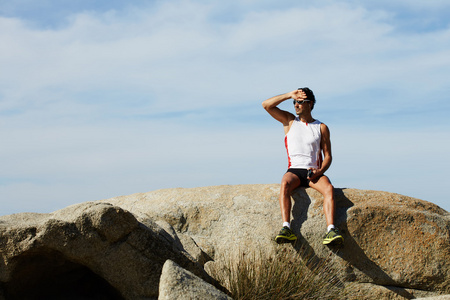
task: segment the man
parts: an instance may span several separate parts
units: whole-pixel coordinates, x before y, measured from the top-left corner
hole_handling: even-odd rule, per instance
[[[302,88],[290,92],[267,99],[262,104],[265,110],[274,118],[283,124],[285,134],[285,143],[287,151],[289,168],[282,178],[279,198],[283,227],[276,237],[276,243],[294,242],[297,238],[290,228],[291,200],[291,194],[297,187],[310,187],[320,192],[324,196],[323,206],[327,227],[327,231],[322,244],[338,244],[344,241],[334,224],[335,205],[333,187],[328,177],[323,174],[330,167],[332,160],[330,134],[328,126],[313,118],[311,113],[316,101],[313,92],[308,88]],[[296,115],[278,108],[279,104],[289,99],[293,99]]]

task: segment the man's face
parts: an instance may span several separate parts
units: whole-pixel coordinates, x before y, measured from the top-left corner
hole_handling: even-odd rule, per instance
[[[296,94],[294,98],[294,104],[295,110],[297,115],[299,115],[306,111],[311,111],[311,101],[308,101],[306,93],[301,89],[299,89]]]
[[[310,112],[311,110],[311,101],[306,101],[301,104],[300,104],[297,102],[296,101],[294,105],[295,109],[297,115],[300,115],[305,112]]]

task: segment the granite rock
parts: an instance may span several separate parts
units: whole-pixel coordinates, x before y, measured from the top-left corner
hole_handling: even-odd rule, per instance
[[[2,259],[0,261],[0,281],[5,299],[31,299],[66,298],[68,294],[74,299],[90,298],[95,299],[101,295],[110,299],[148,299],[157,297],[160,274],[164,263],[169,259],[205,278],[209,278],[198,263],[165,231],[155,223],[149,221],[144,224],[137,221],[133,214],[119,207],[107,203],[95,202],[78,204],[50,214],[19,214],[0,217],[0,247]]]
[[[229,296],[212,285],[190,272],[182,268],[171,260],[167,260],[162,270],[159,287],[159,295],[158,300],[195,300],[199,299],[206,300],[232,300]]]
[[[276,245],[274,237],[282,227],[278,199],[280,184],[255,185],[218,186],[186,189],[180,188],[141,193],[71,206],[51,214],[38,214],[26,213],[0,217],[0,299],[25,298],[29,290],[47,297],[69,292],[90,294],[92,299],[101,299],[102,294],[111,299],[156,299],[160,286],[160,278],[164,263],[168,260],[211,283],[215,282],[204,272],[203,265],[216,263],[215,258],[231,251],[273,251],[280,247],[290,247],[302,254],[304,258],[328,264],[348,291],[348,299],[407,299],[450,294],[450,214],[430,202],[392,193],[351,189],[335,189],[336,201],[336,223],[346,240],[342,248],[322,246],[322,239],[326,229],[322,195],[309,188],[300,188],[293,193],[292,228],[299,238],[296,244]]]
[[[336,225],[342,230],[345,240],[344,246],[340,248],[322,246],[322,239],[326,230],[326,225],[323,213],[323,197],[311,188],[300,188],[293,193],[292,228],[300,238],[294,247],[308,258],[312,256],[319,260],[328,261],[333,264],[333,269],[343,282],[351,283],[348,289],[353,289],[356,296],[358,290],[367,291],[369,286],[388,295],[406,298],[450,293],[450,214],[432,203],[414,198],[387,192],[351,189],[335,189],[337,211],[336,216]],[[205,187],[188,189],[171,189],[114,198],[106,200],[133,212],[139,220],[163,220],[171,225],[177,233],[190,236],[208,257],[214,259],[215,253],[224,253],[232,249],[247,251],[251,249],[264,249],[270,251],[279,246],[272,240],[282,226],[278,202],[279,184]]]

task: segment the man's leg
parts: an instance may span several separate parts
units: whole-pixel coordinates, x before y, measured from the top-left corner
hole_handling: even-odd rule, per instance
[[[294,173],[286,172],[282,179],[279,200],[282,218],[283,222],[290,222],[291,208],[291,194],[294,189],[300,186],[300,180],[297,175],[293,174]]]
[[[327,176],[324,175],[315,182],[310,182],[309,186],[315,189],[321,193],[324,198],[323,203],[323,207],[328,229],[323,241],[323,244],[329,245],[334,244],[341,244],[345,241],[342,236],[339,232],[337,228],[334,228],[335,210],[334,189],[332,185]]]
[[[290,228],[290,226],[285,226],[286,223],[290,223],[291,205],[291,194],[294,189],[300,185],[300,180],[297,175],[287,172],[282,179],[279,199],[281,212],[283,223],[283,227],[278,235],[276,236],[275,241],[280,244],[281,243],[294,242],[297,238]]]
[[[328,176],[322,175],[315,183],[310,180],[309,186],[320,192],[324,196],[323,203],[323,208],[326,220],[327,226],[334,225],[335,208],[334,193],[334,188],[329,180]]]

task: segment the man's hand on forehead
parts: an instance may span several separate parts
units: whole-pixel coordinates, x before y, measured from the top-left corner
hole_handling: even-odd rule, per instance
[[[307,95],[306,94],[303,90],[299,89],[293,92],[293,96],[292,98],[296,100],[303,100],[307,99]]]

